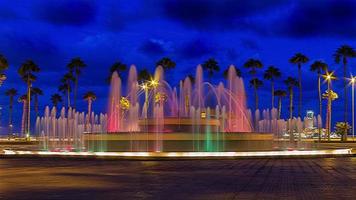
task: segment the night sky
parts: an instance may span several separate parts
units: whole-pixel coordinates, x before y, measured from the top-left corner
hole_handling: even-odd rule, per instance
[[[96,112],[105,112],[109,86],[106,81],[110,67],[115,61],[120,61],[128,65],[135,64],[138,69],[148,68],[153,72],[156,61],[163,57],[169,57],[177,63],[176,69],[171,73],[169,82],[173,85],[177,85],[179,80],[189,74],[195,73],[195,67],[210,57],[214,57],[219,63],[221,71],[212,82],[217,83],[222,79],[222,71],[231,64],[242,69],[249,100],[253,103],[253,95],[247,81],[252,78],[242,66],[248,58],[260,59],[266,67],[273,65],[281,69],[283,77],[277,81],[276,89],[286,89],[282,81],[288,76],[297,77],[297,67],[288,63],[289,58],[299,51],[310,57],[310,62],[303,67],[304,111],[308,109],[318,110],[317,89],[317,76],[309,71],[310,65],[314,60],[322,60],[328,63],[337,75],[342,75],[342,67],[334,62],[332,55],[340,45],[347,44],[356,47],[356,1],[338,0],[307,0],[303,1],[281,0],[240,0],[194,0],[168,0],[164,1],[154,0],[139,1],[135,0],[102,0],[98,1],[70,0],[7,0],[1,0],[0,5],[0,53],[6,56],[10,65],[6,73],[8,78],[1,88],[0,104],[2,105],[1,124],[7,125],[9,99],[3,94],[6,90],[13,87],[18,89],[20,94],[24,94],[26,86],[17,74],[18,67],[27,59],[33,59],[41,69],[34,87],[40,87],[45,93],[40,99],[40,109],[43,110],[45,105],[50,104],[50,96],[57,91],[61,76],[65,73],[67,63],[74,57],[81,57],[87,65],[79,79],[79,98],[88,90],[94,90],[98,97],[93,106]],[[333,105],[333,113],[334,121],[343,121],[342,80],[332,84],[341,97]],[[260,108],[270,107],[270,82],[265,81],[259,93],[261,97]],[[22,108],[22,104],[15,102],[15,126],[19,125]],[[349,62],[349,73],[356,72],[354,59]],[[81,98],[77,103],[80,110],[86,109],[86,103]],[[288,99],[284,101],[284,111],[287,111]],[[262,78],[262,69],[257,75]],[[296,88],[295,102],[298,98]]]

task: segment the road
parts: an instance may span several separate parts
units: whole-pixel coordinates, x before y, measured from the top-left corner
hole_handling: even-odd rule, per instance
[[[79,160],[40,158],[0,159],[0,199],[91,199],[223,199],[352,199],[352,196],[356,196],[356,157],[347,157],[349,158],[269,159],[212,160],[166,161],[137,161],[109,160]]]

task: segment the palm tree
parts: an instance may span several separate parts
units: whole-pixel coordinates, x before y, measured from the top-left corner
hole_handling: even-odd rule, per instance
[[[327,105],[328,103],[327,109],[326,130],[327,128],[328,141],[330,141],[331,122],[332,112],[332,101],[336,100],[338,98],[338,94],[332,90],[331,91],[330,84],[331,83],[328,83],[328,87],[327,92],[326,90],[324,94],[322,94],[322,98],[327,99]],[[344,141],[347,136],[347,131],[345,135],[344,133],[342,138],[340,139]]]
[[[90,119],[92,107],[92,102],[96,100],[96,96],[94,92],[90,91],[88,91],[88,92],[84,94],[83,99],[84,97],[84,100],[88,101],[88,116],[87,120],[89,120],[86,122],[90,123]]]
[[[271,82],[271,98],[272,96],[271,103],[271,108],[274,108],[274,82],[276,78],[280,78],[281,77],[281,73],[279,69],[273,66],[269,66],[265,72],[264,75],[264,79],[272,81]]]
[[[67,104],[68,108],[71,107],[70,96],[70,94],[72,90],[71,84],[75,79],[72,73],[68,72],[62,77],[61,82],[62,83],[59,87],[58,90],[64,94],[66,94],[67,98]]]
[[[287,94],[287,92],[283,90],[277,90],[273,93],[275,94],[273,95],[278,97],[278,119],[282,118],[281,117],[282,103],[282,98],[286,96]]]
[[[228,75],[229,67],[227,68],[223,71],[223,75],[225,79],[228,79]],[[241,77],[242,77],[242,75],[241,70],[235,67],[236,75],[236,76]]]
[[[254,76],[252,77],[255,78],[256,78],[257,69],[261,69],[263,66],[262,62],[260,60],[254,59],[250,59],[248,60],[244,63],[244,67],[248,69],[249,69],[249,73]]]
[[[301,70],[302,64],[304,64],[308,62],[309,60],[309,58],[301,53],[297,53],[292,57],[290,58],[289,62],[298,66],[298,78],[299,96],[298,112],[298,116],[301,117],[302,95],[302,77]]]
[[[127,65],[124,64],[119,61],[118,61],[114,63],[111,67],[109,71],[109,75],[107,79],[109,83],[110,83],[112,75],[115,72],[117,72],[120,77],[122,76],[122,72],[126,71],[127,69]]]
[[[327,71],[328,65],[322,61],[316,61],[311,65],[310,70],[317,73],[318,79],[318,88],[319,106],[319,115],[322,116],[322,102],[321,85],[321,73],[322,75],[323,71]],[[319,127],[318,129],[319,133],[319,141],[321,141],[321,128],[323,127]]]
[[[213,58],[211,58],[207,60],[202,64],[203,69],[207,71],[208,73],[209,78],[211,78],[214,74],[214,72],[218,72],[220,69],[220,68],[217,61]]]
[[[27,110],[27,120],[26,135],[27,139],[29,139],[30,133],[30,109],[31,95],[31,91],[32,83],[38,78],[33,74],[40,71],[40,69],[32,60],[28,60],[22,64],[18,70],[18,73],[26,84],[27,84],[27,99],[26,103],[28,103]]]
[[[147,69],[143,69],[139,71],[137,79],[138,79],[138,81],[142,83],[143,82],[151,80],[152,76],[148,70]]]
[[[39,95],[43,95],[43,91],[39,88],[36,87],[32,88],[31,89],[31,93],[34,97],[35,110],[36,116],[37,118],[39,115],[39,107],[38,109],[39,105],[38,98]]]
[[[344,83],[344,123],[347,123],[348,119],[348,103],[347,98],[348,100],[347,91],[347,67],[348,59],[356,57],[356,52],[351,46],[347,45],[342,45],[342,46],[338,48],[334,54],[334,56],[335,62],[339,64],[341,61],[343,65]],[[344,135],[348,134],[345,131]]]
[[[8,89],[5,94],[9,97],[9,130],[11,135],[12,133],[12,129],[13,125],[12,118],[13,108],[14,96],[18,95],[17,94],[17,90],[14,88],[10,88],[12,89]]]
[[[51,97],[51,101],[54,107],[57,107],[58,103],[61,102],[62,102],[62,96],[57,93],[53,94]]]
[[[163,58],[158,61],[157,60],[156,66],[160,66],[159,65],[163,67],[163,69],[167,70],[172,69],[176,67],[176,63],[169,58],[167,57],[163,57]]]
[[[293,112],[294,108],[293,101],[293,91],[294,87],[298,87],[298,80],[292,77],[288,77],[284,82],[286,85],[288,89],[289,93],[290,100],[289,113],[290,114],[289,118],[292,119],[293,117]]]
[[[82,69],[86,67],[86,64],[78,57],[74,58],[73,58],[67,66],[70,71],[74,76],[74,109],[76,106],[76,101],[78,85],[78,80],[79,76],[81,73]]]
[[[6,76],[4,73],[4,70],[8,69],[8,62],[6,58],[2,55],[0,53],[0,87],[2,84],[4,80],[5,82]]]
[[[294,141],[294,135],[291,127],[290,127],[292,119],[293,119],[293,106],[294,108],[293,101],[293,88],[298,86],[298,82],[297,79],[290,77],[289,77],[283,82],[286,84],[289,91],[289,97],[290,101],[289,110],[290,115],[289,118],[289,125],[290,141]]]
[[[255,78],[251,80],[250,81],[251,88],[252,87],[254,88],[255,104],[255,110],[258,110],[258,95],[257,91],[263,84],[263,82],[257,78]]]
[[[27,116],[28,104],[27,102],[28,100],[26,93],[25,95],[20,96],[18,100],[18,102],[23,104],[22,120],[21,123],[21,136],[25,135],[26,134],[27,136],[26,128],[27,130],[28,124],[27,126],[28,120],[28,114]]]

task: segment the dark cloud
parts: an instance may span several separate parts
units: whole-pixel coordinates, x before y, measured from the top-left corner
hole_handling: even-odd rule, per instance
[[[356,33],[356,1],[350,0],[316,0],[312,1],[300,1],[290,13],[287,18],[285,18],[280,23],[275,24],[273,28],[277,30],[277,32],[287,36],[298,37],[332,36],[341,37],[355,37]],[[281,26],[280,30],[276,27]]]
[[[189,27],[208,30],[228,30],[240,27],[241,19],[255,14],[259,14],[277,6],[284,4],[289,1],[277,0],[263,1],[251,0],[247,1],[225,0],[220,1],[210,0],[197,0],[193,1],[189,0],[170,0],[168,1],[163,1],[163,10],[166,16],[183,24]]]
[[[156,40],[153,39],[146,41],[141,45],[142,46],[138,49],[145,54],[150,55],[161,55],[165,53],[166,51],[164,46],[164,42],[161,40]]]
[[[66,0],[62,1],[47,1],[39,5],[37,9],[35,9],[35,13],[39,18],[52,24],[65,25],[77,26],[81,26],[86,25],[94,21],[96,17],[97,10],[95,1],[75,0]]]
[[[213,44],[210,43],[202,39],[195,39],[183,45],[180,50],[180,53],[183,58],[187,58],[191,59],[196,58],[201,58],[201,57],[206,55],[210,55],[214,53],[216,49]]]

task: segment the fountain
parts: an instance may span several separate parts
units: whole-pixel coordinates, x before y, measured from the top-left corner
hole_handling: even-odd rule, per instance
[[[301,133],[307,125],[299,118],[291,120],[289,128],[288,121],[278,118],[278,110],[274,108],[261,111],[256,110],[253,117],[246,104],[246,97],[243,80],[236,75],[235,66],[229,67],[226,87],[221,81],[217,86],[204,81],[202,65],[196,68],[195,82],[187,77],[179,83],[178,88],[170,86],[164,78],[164,70],[160,65],[156,69],[154,75],[151,79],[139,83],[137,79],[137,70],[133,64],[129,70],[129,74],[125,91],[122,90],[122,81],[116,72],[112,74],[107,114],[80,113],[70,108],[66,111],[63,107],[59,114],[54,107],[51,111],[47,106],[44,117],[38,117],[36,123],[36,132],[42,136],[41,149],[53,151],[82,151],[101,152],[105,151],[144,152],[172,152],[187,151],[206,152],[239,151],[239,147],[258,148],[266,149],[271,148],[273,137],[281,138],[287,133]],[[321,126],[320,117],[314,118],[312,123]]]

